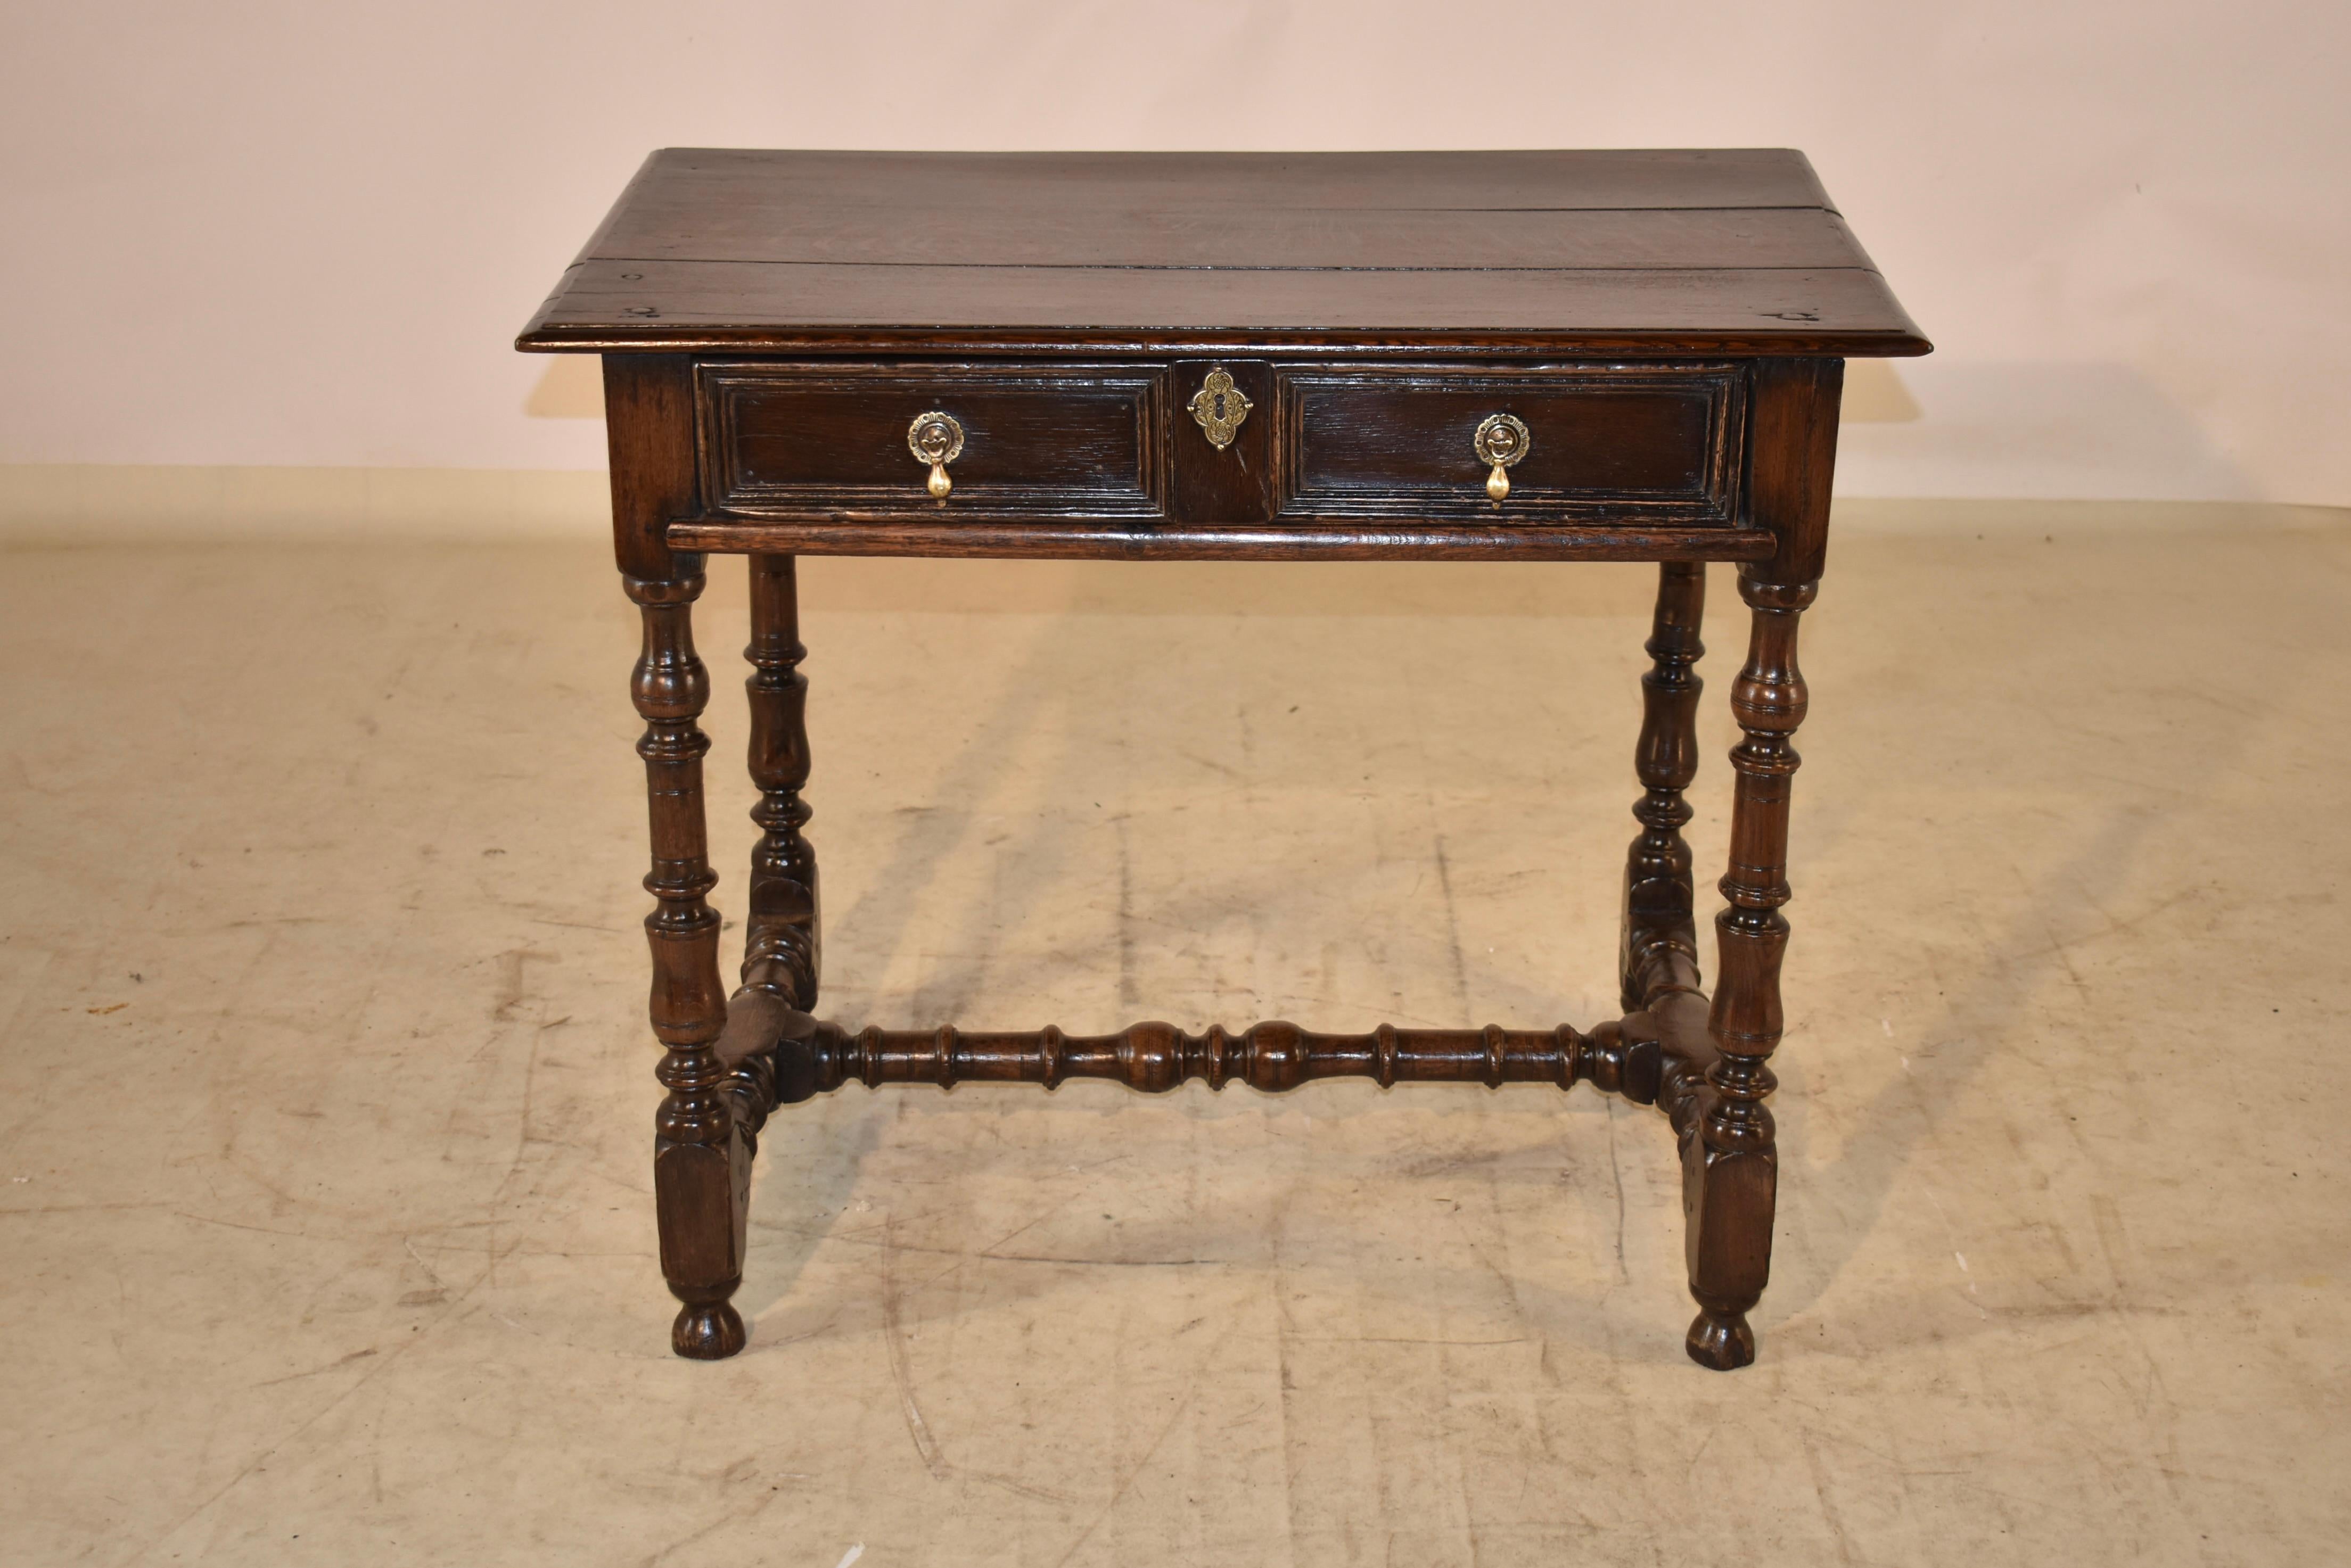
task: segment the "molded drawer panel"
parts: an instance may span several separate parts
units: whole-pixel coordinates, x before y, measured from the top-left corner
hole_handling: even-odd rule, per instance
[[[1281,411],[1281,516],[1730,526],[1736,518],[1745,377],[1734,365],[1573,365],[1523,368],[1321,364],[1276,367],[1277,399]],[[1531,438],[1522,457],[1508,469],[1509,495],[1498,503],[1486,493],[1489,466],[1472,447],[1480,423],[1499,413],[1522,421]]]
[[[953,518],[962,515],[1157,517],[1165,494],[1166,371],[1151,365],[771,362],[706,363],[697,369],[697,414],[706,501],[712,511],[746,515],[864,515]],[[953,416],[964,432],[962,449],[947,465],[952,493],[936,500],[925,489],[930,469],[908,449],[909,426],[934,410]]]

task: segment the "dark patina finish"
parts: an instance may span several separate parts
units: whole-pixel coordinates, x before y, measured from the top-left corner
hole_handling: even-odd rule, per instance
[[[1682,1151],[1694,1360],[1724,1370],[1753,1360],[1747,1318],[1768,1278],[1777,1173],[1768,1061],[1780,1038],[1789,792],[1806,698],[1795,636],[1822,574],[1844,360],[1928,351],[1798,152],[1777,151],[1323,154],[925,154],[674,150],[653,156],[518,341],[522,349],[603,354],[617,556],[645,630],[633,685],[650,793],[653,1030],[665,1046],[654,1162],[664,1270],[682,1306],[672,1342],[681,1355],[724,1357],[746,1341],[737,1311],[754,1142],[772,1110],[847,1083],[1115,1080],[1154,1092],[1192,1079],[1285,1091],[1313,1078],[1592,1084],[1663,1111]],[[810,776],[793,559],[824,554],[1151,559],[1639,559],[1661,562],[1624,897],[1620,1019],[1593,1027],[1315,1033],[1279,1021],[1196,1035],[1152,1022],[1114,1033],[850,1030],[819,1019],[819,883],[801,792]],[[723,985],[700,784],[709,682],[689,624],[709,551],[751,558],[750,771],[760,790],[739,987]],[[1712,998],[1701,988],[1685,792],[1692,780],[1706,561],[1737,561],[1750,637],[1729,701],[1742,732]]]

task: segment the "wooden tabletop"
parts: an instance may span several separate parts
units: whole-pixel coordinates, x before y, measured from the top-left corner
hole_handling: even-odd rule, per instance
[[[517,344],[529,350],[1019,350],[1033,347],[1434,349],[1523,347],[1533,351],[1894,356],[1929,351],[1799,152],[1782,150],[1328,153],[930,153],[671,149],[652,154]]]

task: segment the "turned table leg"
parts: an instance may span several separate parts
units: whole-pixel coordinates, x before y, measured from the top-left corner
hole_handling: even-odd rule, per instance
[[[1705,651],[1699,639],[1706,585],[1704,562],[1665,562],[1661,567],[1651,635],[1646,645],[1653,668],[1643,675],[1644,716],[1635,764],[1645,792],[1632,810],[1643,831],[1627,849],[1620,959],[1621,1002],[1629,1010],[1646,1008],[1656,994],[1669,988],[1696,988],[1698,981],[1691,855],[1680,831],[1694,815],[1684,795],[1695,777],[1698,762],[1696,719],[1702,683],[1694,667]]]
[[[727,1072],[715,1047],[727,1016],[718,969],[720,919],[705,900],[717,879],[708,862],[702,789],[702,760],[710,744],[696,722],[707,701],[710,680],[691,640],[691,605],[705,585],[699,571],[673,580],[624,579],[643,614],[643,641],[631,691],[647,727],[637,747],[646,767],[653,867],[644,883],[658,903],[645,921],[653,962],[650,1013],[654,1032],[667,1050],[656,1075],[667,1092],[656,1116],[655,1185],[662,1264],[671,1291],[684,1303],[673,1325],[673,1349],[680,1355],[710,1360],[733,1354],[745,1344],[745,1328],[728,1300],[741,1281],[749,1153],[724,1092]]]
[[[801,795],[812,766],[804,717],[808,681],[798,671],[807,651],[799,639],[795,557],[764,553],[749,558],[751,639],[744,653],[754,668],[747,682],[750,716],[749,772],[761,795],[749,814],[762,834],[753,852],[742,983],[747,991],[764,992],[803,1014],[814,1011],[820,977],[820,905],[816,854],[800,831],[813,814]],[[814,1093],[814,1060],[805,1039],[782,1039],[764,1060],[743,1063],[737,1071],[768,1075],[745,1103],[758,1103],[752,1115],[763,1123],[768,1104],[798,1103]]]
[[[1756,1352],[1746,1317],[1767,1284],[1776,1195],[1776,1154],[1773,1119],[1764,1102],[1777,1082],[1767,1063],[1783,1031],[1780,971],[1790,927],[1779,910],[1791,897],[1785,868],[1792,781],[1800,759],[1791,742],[1805,714],[1807,693],[1795,654],[1799,617],[1814,597],[1816,582],[1771,583],[1742,572],[1740,593],[1752,612],[1749,656],[1732,688],[1731,709],[1745,736],[1730,753],[1737,777],[1729,870],[1719,884],[1729,904],[1717,915],[1718,977],[1707,1028],[1719,1056],[1707,1071],[1701,1111],[1682,1139],[1690,1292],[1701,1307],[1686,1342],[1692,1359],[1719,1371],[1750,1364]]]
[[[805,725],[806,679],[798,670],[808,651],[799,640],[795,558],[786,554],[749,557],[751,640],[744,654],[754,669],[747,683],[750,720],[748,770],[761,795],[749,814],[762,833],[752,857],[743,983],[775,991],[799,1011],[813,1011],[818,997],[820,950],[819,883],[814,851],[800,831],[813,814],[801,797],[812,765]]]

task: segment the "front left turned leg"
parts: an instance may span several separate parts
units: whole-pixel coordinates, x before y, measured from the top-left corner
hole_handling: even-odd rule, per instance
[[[666,1092],[656,1117],[655,1189],[662,1264],[669,1288],[683,1304],[673,1326],[673,1350],[681,1356],[717,1360],[742,1349],[747,1332],[729,1299],[739,1284],[745,1247],[749,1152],[726,1091],[729,1076],[716,1047],[728,1011],[717,968],[720,919],[705,900],[717,879],[708,862],[702,791],[702,760],[711,744],[696,723],[709,697],[708,675],[693,645],[690,615],[705,580],[699,572],[673,580],[625,579],[628,592],[643,612],[643,642],[631,692],[647,727],[637,747],[646,765],[653,860],[645,885],[659,902],[645,921],[653,964],[650,1011],[654,1032],[667,1049],[656,1074]]]
[[[1737,777],[1729,870],[1719,884],[1729,904],[1717,915],[1718,979],[1707,1027],[1719,1056],[1707,1071],[1698,1111],[1681,1140],[1690,1291],[1701,1308],[1686,1341],[1691,1359],[1716,1370],[1731,1370],[1754,1361],[1754,1341],[1746,1318],[1768,1281],[1776,1194],[1776,1133],[1765,1100],[1777,1082],[1767,1063],[1784,1029],[1779,976],[1790,927],[1779,910],[1790,898],[1786,864],[1791,785],[1800,759],[1791,742],[1805,714],[1807,694],[1796,657],[1798,619],[1815,596],[1816,581],[1772,584],[1741,573],[1740,594],[1752,612],[1750,651],[1731,692],[1731,707],[1745,737],[1730,754]]]

